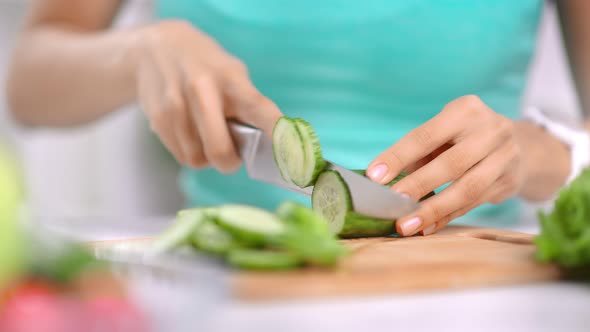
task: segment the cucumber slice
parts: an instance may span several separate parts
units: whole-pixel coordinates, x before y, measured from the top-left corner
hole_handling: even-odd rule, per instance
[[[309,208],[300,204],[291,201],[287,201],[280,204],[276,212],[277,216],[286,222],[302,229],[308,233],[313,234],[319,234],[327,236],[332,236],[326,220],[320,215]]]
[[[219,207],[214,214],[214,219],[217,224],[231,234],[237,239],[252,244],[265,244],[282,235],[286,232],[286,225],[275,215],[265,210],[247,205],[230,204]]]
[[[311,125],[306,121],[300,118],[294,119],[300,134],[305,152],[305,157],[303,171],[304,171],[303,188],[314,184],[320,173],[326,168],[326,163],[323,157],[318,136]]]
[[[312,209],[327,221],[329,229],[333,234],[337,234],[343,229],[347,212],[352,209],[352,203],[350,193],[347,185],[344,180],[337,171],[327,170],[320,174],[315,184],[312,194]]]
[[[313,185],[319,173],[324,169],[326,164],[322,156],[319,140],[311,125],[302,119],[294,119],[283,116],[277,122],[273,130],[273,152],[276,164],[284,180],[303,188]]]
[[[304,261],[315,265],[328,266],[334,265],[340,257],[346,254],[347,250],[339,243],[334,235],[330,230],[327,221],[321,216],[305,206],[292,202],[285,202],[278,207],[277,211],[277,215],[287,222],[288,227],[288,232],[280,238],[278,246],[287,250],[302,258]]]
[[[206,252],[218,255],[224,255],[235,246],[235,241],[231,234],[221,228],[212,221],[210,220],[205,220],[198,226],[190,238],[192,245],[196,248]]]
[[[395,222],[391,220],[387,220],[377,219],[353,212],[348,212],[346,215],[344,224],[338,235],[342,238],[374,237],[379,236],[387,236],[395,233]]]
[[[230,265],[240,268],[262,270],[282,270],[296,267],[302,264],[302,261],[296,256],[292,254],[284,252],[262,250],[244,249],[235,249],[228,252],[227,261]]]
[[[158,253],[167,252],[189,243],[190,238],[194,231],[206,218],[206,213],[211,209],[192,209],[190,210],[186,210],[180,211],[177,215],[176,221],[156,238],[152,244],[150,250],[154,253]]]

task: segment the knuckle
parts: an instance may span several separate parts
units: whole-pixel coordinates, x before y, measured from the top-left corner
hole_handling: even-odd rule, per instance
[[[201,70],[195,77],[190,80],[188,85],[192,92],[199,91],[205,86],[210,85],[213,83],[214,79],[214,75],[208,70]]]
[[[471,94],[461,97],[460,99],[463,106],[470,110],[477,110],[483,105],[483,101],[476,95]]]
[[[514,132],[515,128],[514,127],[514,123],[508,119],[501,116],[500,115],[500,120],[495,123],[494,127],[499,136],[506,138],[511,137]]]
[[[410,137],[418,144],[423,147],[425,147],[430,146],[433,141],[433,138],[430,132],[430,131],[425,128],[421,127],[419,127],[411,131]]]
[[[443,155],[443,162],[451,176],[455,179],[462,175],[466,170],[468,168],[467,161],[466,157],[461,153],[450,153],[450,152]]]
[[[210,150],[209,156],[212,161],[218,166],[223,167],[234,162],[237,158],[233,146],[228,144],[218,144]]]
[[[248,71],[246,66],[243,62],[236,58],[232,56],[230,56],[225,64],[222,69],[223,73],[224,74],[229,77],[231,77],[237,75],[242,75],[247,74]]]
[[[424,196],[431,191],[425,182],[419,179],[414,175],[410,175],[402,180],[404,187],[409,189],[408,192],[412,197],[420,198]]]
[[[460,191],[461,197],[464,201],[470,202],[474,201],[480,197],[483,190],[483,186],[484,182],[480,179],[476,177],[471,177],[466,179]]]
[[[426,204],[427,210],[427,215],[429,220],[430,218],[430,221],[435,222],[439,220],[442,220],[445,216],[446,218],[446,213],[444,213],[444,209],[439,206],[440,205],[434,204],[428,204],[427,206]]]
[[[396,149],[389,149],[386,154],[387,162],[396,169],[403,165],[405,165],[404,161],[400,156],[395,150]],[[413,177],[408,177],[403,179],[407,181],[411,182]]]
[[[164,94],[162,103],[164,104],[162,106],[165,111],[175,113],[181,112],[184,108],[184,102],[181,96],[178,92],[179,91],[169,90]]]

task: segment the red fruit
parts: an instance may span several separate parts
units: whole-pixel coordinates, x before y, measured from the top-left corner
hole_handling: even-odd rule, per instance
[[[68,331],[67,320],[67,313],[64,309],[62,302],[55,289],[44,283],[36,282],[28,282],[18,286],[14,289],[8,292],[8,296],[3,306],[0,310],[0,331],[23,332],[59,332]]]
[[[87,301],[85,308],[86,318],[80,327],[80,331],[118,331],[141,332],[145,332],[149,331],[148,324],[142,312],[125,299],[120,297],[96,297]]]

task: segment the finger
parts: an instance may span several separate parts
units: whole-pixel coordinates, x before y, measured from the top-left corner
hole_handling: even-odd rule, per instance
[[[411,173],[424,166],[436,158],[441,154],[453,146],[453,145],[448,144],[444,144],[444,145],[438,148],[427,156],[412,164],[411,164],[404,169],[405,172]]]
[[[467,96],[458,99],[446,105],[440,113],[424,124],[416,128],[403,137],[380,155],[369,165],[367,174],[373,181],[384,184],[389,182],[405,168],[423,158],[444,144],[460,138],[462,133],[469,131],[472,124],[471,117],[467,117],[466,114],[480,113],[472,109],[481,109],[483,104],[477,97]]]
[[[223,173],[228,173],[236,171],[240,164],[240,159],[230,135],[223,109],[223,104],[221,95],[216,82],[211,76],[202,75],[188,82],[186,93],[189,97],[190,108],[192,116],[204,147],[204,151],[207,161],[213,165],[216,169]]]
[[[175,119],[175,132],[177,140],[183,152],[184,157],[189,166],[196,168],[202,168],[208,165],[201,140],[196,129],[196,125],[191,112],[185,98],[183,97],[175,97],[179,98],[177,102],[178,110]]]
[[[506,167],[512,159],[516,146],[512,143],[508,143],[501,146],[490,155],[472,168],[463,176],[455,181],[447,188],[438,194],[429,198],[423,202],[421,207],[416,213],[404,218],[395,224],[400,234],[408,236],[414,234],[420,230],[426,228],[450,214],[466,206],[479,199],[505,171]]]
[[[225,71],[223,78],[225,86],[224,92],[228,98],[229,110],[229,114],[233,117],[243,122],[261,129],[270,138],[275,124],[282,114],[277,105],[259,91],[252,83],[244,65],[234,65],[237,69]]]
[[[161,94],[161,107],[172,119],[173,132],[183,157],[184,164],[197,168],[203,167],[207,164],[200,139],[195,129],[189,109],[187,99],[182,87],[182,75],[180,70],[169,61],[170,54],[162,53],[156,53],[153,57],[154,64],[158,69],[162,76],[159,82],[165,82],[163,89],[158,92]]]
[[[503,136],[499,136],[495,131],[490,131],[483,137],[477,139],[473,138],[463,141],[443,152],[429,163],[418,169],[395,184],[391,189],[405,194],[416,200],[420,199],[432,191],[449,182],[458,179],[474,165],[487,156],[490,152],[495,150],[501,143],[507,139],[507,135]]]
[[[420,231],[420,234],[424,236],[430,235],[435,233],[447,226],[450,222],[464,215],[475,208],[487,202],[492,196],[494,189],[491,189],[482,195],[482,197],[466,206],[446,216]]]
[[[154,69],[155,70],[144,70],[139,74],[140,78],[138,84],[138,88],[139,94],[138,99],[140,104],[150,123],[151,130],[156,133],[162,143],[179,163],[184,164],[185,160],[183,153],[175,136],[170,114],[163,107],[159,99],[160,94],[164,87],[165,78],[164,74]],[[153,66],[149,66],[150,69],[154,68],[158,68],[154,62]]]
[[[151,128],[158,136],[163,145],[168,149],[177,161],[181,164],[187,164],[185,157],[181,150],[180,145],[174,133],[174,125],[171,117],[162,111],[154,111],[155,114],[151,116],[150,123]]]

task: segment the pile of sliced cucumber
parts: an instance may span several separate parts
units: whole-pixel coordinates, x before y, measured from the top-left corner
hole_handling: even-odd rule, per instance
[[[151,247],[154,253],[168,252],[180,249],[190,248],[222,258],[232,266],[247,269],[272,270],[293,268],[305,265],[332,266],[347,252],[345,248],[330,231],[325,220],[309,208],[293,202],[282,203],[275,213],[252,206],[228,204],[216,207],[198,208],[183,210],[177,214],[176,222],[155,239]]]
[[[284,116],[277,123],[273,132],[273,151],[277,165],[284,180],[303,188],[313,186],[312,197],[312,206],[314,211],[323,217],[328,223],[330,231],[342,238],[368,237],[375,236],[387,236],[395,233],[395,220],[381,220],[359,214],[354,212],[354,205],[347,184],[337,171],[325,169],[327,164],[323,158],[318,137],[309,123],[299,118],[291,118]],[[402,173],[389,183],[389,187],[408,174]],[[365,170],[353,170],[361,175],[365,176]],[[435,194],[431,192],[422,199],[423,200]]]

